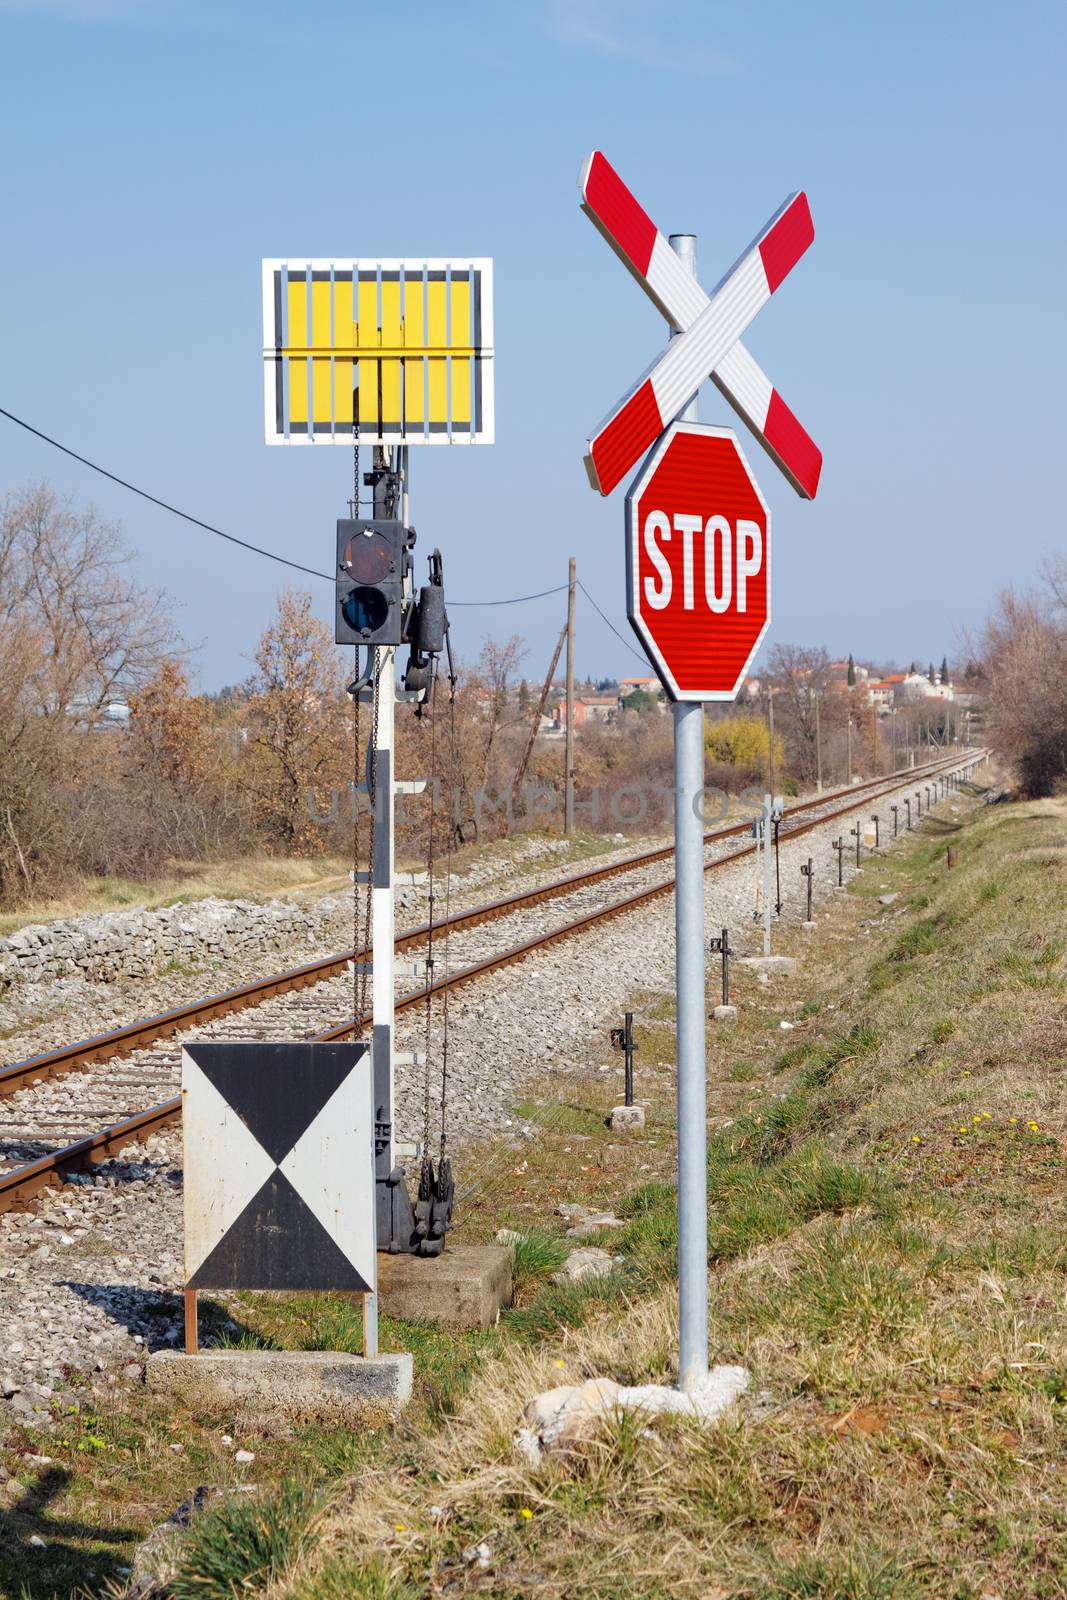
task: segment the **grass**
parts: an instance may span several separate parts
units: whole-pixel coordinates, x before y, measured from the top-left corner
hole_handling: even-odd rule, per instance
[[[206,862],[172,862],[158,878],[147,880],[101,877],[83,879],[64,897],[43,898],[15,911],[0,913],[0,937],[6,937],[31,923],[46,922],[97,912],[163,908],[208,897],[262,901],[276,895],[314,891],[319,894],[346,889],[350,864],[338,858],[297,859],[257,856]]]
[[[315,1511],[293,1501],[286,1537],[246,1532],[226,1545],[225,1592],[294,1600],[451,1595],[646,1597],[978,1600],[983,1595],[1053,1597],[1067,1593],[1067,1245],[1064,975],[1067,801],[984,810],[955,832],[960,865],[945,871],[943,841],[915,835],[821,913],[818,935],[794,943],[801,965],[765,987],[737,972],[738,1023],[710,1035],[709,1239],[712,1358],[745,1363],[754,1374],[750,1399],[712,1431],[677,1418],[648,1429],[609,1420],[578,1454],[531,1465],[512,1443],[524,1404],[538,1390],[604,1373],[625,1382],[671,1381],[676,1349],[672,1016],[661,995],[633,997],[638,1029],[637,1090],[649,1113],[641,1134],[612,1135],[602,1120],[619,1087],[607,1041],[592,1041],[587,1069],[529,1088],[525,1118],[562,1096],[569,1114],[496,1156],[491,1176],[464,1212],[459,1238],[489,1239],[502,1223],[516,1229],[517,1305],[493,1331],[464,1337],[383,1320],[383,1345],[414,1350],[419,1393],[402,1426],[367,1437],[310,1427],[245,1432],[267,1510],[234,1512],[273,1526],[286,1484],[315,1485]],[[192,1482],[235,1482],[233,1451],[218,1444],[225,1423],[197,1414],[163,1418],[142,1395],[92,1414],[93,1447],[60,1451],[55,1519],[112,1532],[96,1540],[53,1533],[49,1512],[17,1512],[14,1522],[69,1546],[69,1560],[10,1569],[43,1600],[120,1563],[132,1531],[176,1505]],[[358,1318],[340,1297],[246,1297],[229,1304],[230,1338],[358,1348]],[[608,1278],[558,1286],[548,1281],[566,1246],[554,1207],[563,1199],[614,1208],[626,1227],[595,1239],[623,1259]],[[194,1550],[183,1572],[191,1583],[208,1559]],[[776,1024],[785,1016],[798,1030],[784,1051]],[[25,1494],[33,1477],[25,1456],[13,1458]],[[887,886],[899,896],[885,911],[871,902]]]
[[[234,1595],[244,1592],[260,1593],[288,1575],[302,1553],[323,1510],[322,1496],[304,1482],[287,1481],[273,1494],[236,1495],[192,1522],[178,1575],[169,1586],[173,1600],[233,1600]]]

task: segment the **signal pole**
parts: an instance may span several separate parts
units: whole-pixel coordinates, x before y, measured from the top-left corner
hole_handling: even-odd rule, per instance
[[[704,858],[702,804],[704,773],[704,707],[699,701],[673,703],[676,879],[675,896],[677,1021],[679,1387],[684,1391],[699,1389],[708,1376],[707,1136],[706,1123]],[[693,276],[697,275],[697,240],[693,234],[671,234],[669,244]],[[698,404],[695,396],[680,414],[685,421],[698,421]]]
[[[569,561],[568,596],[566,643],[566,718],[565,741],[565,833],[568,837],[573,832],[574,820],[574,632],[575,612],[576,560],[572,556]]]

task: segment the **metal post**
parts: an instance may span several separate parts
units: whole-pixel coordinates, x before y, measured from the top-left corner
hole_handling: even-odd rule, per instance
[[[566,719],[565,742],[565,834],[569,836],[573,832],[574,820],[574,635],[576,568],[575,557],[570,557],[569,565],[566,652]]]
[[[707,1136],[706,1125],[704,863],[702,800],[704,769],[704,710],[700,702],[677,702],[673,705],[676,881],[675,889],[677,1052],[679,1350],[679,1387],[684,1390],[700,1389],[708,1374]],[[697,270],[696,237],[688,234],[671,235],[669,244],[695,278]],[[694,398],[682,413],[683,420],[698,421],[698,406]]]
[[[823,789],[822,770],[821,746],[820,711],[821,698],[818,692],[815,697],[816,760],[816,787],[817,793],[821,794]]]
[[[374,832],[371,880],[372,1042],[376,1120],[388,1126],[388,1147],[384,1170],[391,1171],[395,1162],[395,1084],[394,1039],[395,1034],[394,967],[395,929],[393,888],[395,863],[394,850],[395,646],[374,648],[374,695],[378,705],[373,780]],[[397,514],[395,499],[396,480],[378,469],[393,466],[389,450],[375,449],[374,517],[387,519]]]
[[[779,832],[780,818],[776,811],[773,821],[773,829],[775,864],[776,896],[776,903],[775,907],[776,915],[780,916],[782,911],[780,876]]]
[[[855,843],[856,863],[857,867],[860,865],[861,837],[862,830],[860,824],[858,823],[849,830],[855,836]]]
[[[895,839],[898,835],[898,820],[899,808],[897,804],[891,804],[890,809],[893,816],[893,836]]]
[[[876,813],[872,815],[872,820],[874,824],[875,838],[875,849],[877,850],[880,845],[880,826],[879,815]]]
[[[395,1089],[393,1051],[395,1018],[394,1003],[394,841],[393,766],[395,735],[395,647],[376,647],[377,740],[374,762],[374,842],[372,872],[372,1032],[375,1104],[378,1120],[389,1125],[388,1171],[394,1166],[394,1141]]]
[[[768,957],[771,953],[771,833],[773,810],[773,794],[766,794],[764,800],[764,811],[762,820],[763,870],[763,919],[764,923],[763,944],[763,954]]]
[[[198,1336],[198,1320],[197,1289],[187,1287],[184,1291],[184,1314],[185,1348],[187,1354],[193,1355],[197,1354],[199,1349]]]
[[[625,1077],[624,1102],[627,1107],[634,1105],[633,1094],[634,1090],[633,1075],[633,1013],[628,1011],[624,1015],[624,1043]]]
[[[922,800],[921,791],[916,791],[915,797],[917,808],[917,816],[920,820],[922,816]]]
[[[724,927],[721,931],[721,936],[709,940],[709,952],[721,954],[722,990],[722,1003],[724,1007],[729,1006],[729,962],[732,953],[729,944],[729,930]]]
[[[910,798],[905,798],[904,803],[906,809],[907,831],[912,831],[911,803]]]
[[[838,879],[838,887],[843,886],[843,856],[846,847],[842,836],[839,836],[837,840],[832,841],[832,847],[837,853]]]
[[[810,923],[813,919],[812,915],[813,907],[813,859],[809,857],[805,865],[801,866],[800,871],[807,879],[807,911],[806,920]]]

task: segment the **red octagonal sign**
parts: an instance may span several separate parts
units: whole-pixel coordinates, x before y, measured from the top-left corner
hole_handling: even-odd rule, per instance
[[[662,436],[628,493],[626,504],[628,616],[669,695],[676,700],[734,700],[768,626],[770,611],[770,513],[733,431],[694,423],[676,422]]]

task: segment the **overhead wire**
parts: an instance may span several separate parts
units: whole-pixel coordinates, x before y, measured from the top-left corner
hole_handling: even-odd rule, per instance
[[[61,442],[0,405],[0,415],[48,445],[112,482],[163,510],[211,534],[250,552],[299,572],[333,583],[333,577],[226,531],[192,514],[133,483]],[[490,608],[525,603],[566,591],[569,585],[565,583],[544,590],[518,596],[474,601],[449,600],[449,606],[469,608]],[[608,628],[630,653],[640,660],[644,660],[614,626],[579,579],[578,586]]]

